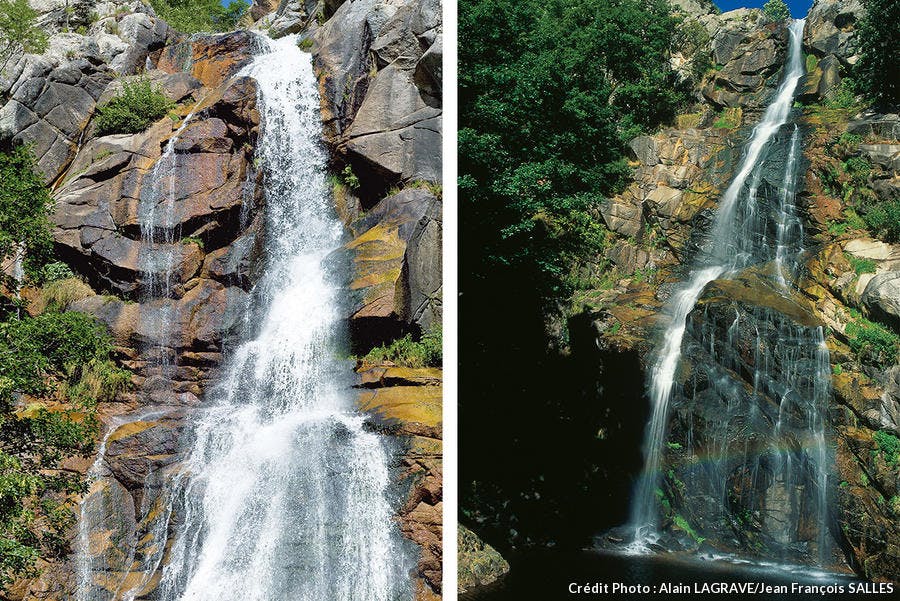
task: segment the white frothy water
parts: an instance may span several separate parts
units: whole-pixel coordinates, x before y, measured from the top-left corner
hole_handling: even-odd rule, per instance
[[[631,524],[635,536],[629,550],[643,554],[658,537],[659,517],[654,493],[659,481],[659,471],[669,415],[669,407],[681,358],[688,317],[706,286],[711,282],[747,265],[754,259],[748,250],[756,241],[742,239],[741,225],[736,218],[739,201],[749,183],[746,197],[753,203],[761,182],[759,167],[765,149],[788,120],[798,82],[804,73],[802,58],[802,34],[805,21],[798,20],[791,23],[789,57],[784,78],[774,99],[751,134],[736,174],[720,200],[708,247],[703,250],[689,279],[671,298],[668,309],[671,321],[664,335],[657,359],[651,371],[650,386],[651,415],[644,446],[645,462],[632,507]]]
[[[208,394],[210,406],[196,416],[193,446],[174,487],[179,491],[179,520],[158,593],[160,599],[202,601],[391,601],[410,597],[406,562],[397,539],[389,495],[388,455],[381,437],[364,429],[362,416],[356,414],[334,343],[342,323],[337,301],[341,292],[325,265],[326,257],[341,245],[343,230],[332,209],[325,177],[317,85],[309,55],[299,50],[293,36],[276,41],[260,40],[266,49],[243,72],[257,80],[263,127],[257,151],[265,171],[267,267],[254,293],[258,334],[238,347],[226,365],[224,381]]]

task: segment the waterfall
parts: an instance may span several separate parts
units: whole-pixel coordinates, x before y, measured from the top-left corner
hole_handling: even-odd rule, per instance
[[[252,321],[258,327],[227,358],[222,381],[207,393],[207,401],[194,417],[192,445],[175,481],[177,522],[156,596],[161,599],[233,601],[291,600],[385,601],[411,597],[407,562],[402,553],[389,496],[388,452],[381,436],[364,429],[363,417],[355,411],[345,363],[338,356],[342,320],[338,305],[341,289],[327,266],[329,255],[341,246],[343,229],[332,208],[325,174],[317,86],[309,55],[298,49],[294,35],[277,41],[259,40],[264,49],[243,73],[257,81],[262,121],[257,154],[264,170],[267,264],[253,294]]]
[[[172,299],[174,270],[179,259],[180,247],[177,243],[178,228],[175,221],[179,160],[176,145],[181,134],[190,123],[195,113],[196,107],[185,118],[174,134],[170,137],[147,179],[147,185],[143,188],[138,209],[138,217],[142,243],[144,248],[139,262],[144,280],[142,320],[148,325],[147,330],[157,335],[147,355],[163,380],[170,375],[172,355],[171,347],[172,325],[175,317]]]
[[[708,240],[695,259],[689,278],[673,292],[666,310],[669,320],[649,376],[650,418],[644,444],[645,462],[632,505],[633,552],[644,552],[660,538],[660,490],[673,408],[687,432],[684,443],[693,462],[679,469],[696,529],[711,532],[729,522],[734,529],[737,518],[753,523],[761,540],[803,553],[809,550],[808,537],[798,533],[816,521],[819,561],[826,557],[826,490],[829,475],[823,420],[831,381],[823,332],[799,309],[788,316],[771,307],[787,304],[803,253],[803,228],[794,202],[801,144],[799,129],[794,126],[785,145],[795,91],[804,71],[802,56],[802,19],[790,25],[788,58],[783,79],[774,98],[748,140],[735,175],[721,198]],[[754,278],[763,291],[783,301],[719,312],[697,303],[712,281]],[[754,373],[740,375],[748,360]],[[695,415],[709,415],[698,424]]]

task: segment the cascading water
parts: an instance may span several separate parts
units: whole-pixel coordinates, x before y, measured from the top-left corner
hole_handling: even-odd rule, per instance
[[[343,230],[332,209],[325,178],[317,86],[309,55],[298,49],[294,36],[275,41],[261,40],[265,50],[243,72],[257,80],[263,131],[257,150],[265,171],[267,266],[254,292],[253,316],[259,326],[256,335],[236,348],[225,368],[223,381],[207,394],[209,405],[196,413],[192,447],[173,486],[177,492],[176,513],[180,516],[156,597],[167,600],[282,600],[386,601],[410,597],[406,562],[394,526],[389,498],[388,454],[379,435],[364,430],[363,417],[355,412],[336,345],[341,322],[338,306],[340,290],[326,266],[328,256],[341,245]]]
[[[801,42],[804,20],[791,23],[788,59],[782,84],[747,143],[736,174],[722,197],[708,241],[697,256],[689,279],[673,293],[668,308],[670,320],[649,379],[651,414],[645,441],[645,464],[632,506],[633,552],[646,552],[660,537],[661,506],[668,506],[667,485],[682,502],[681,527],[721,539],[723,531],[742,550],[777,552],[795,557],[818,551],[820,563],[827,556],[826,497],[828,464],[823,420],[830,386],[829,362],[822,329],[793,292],[803,250],[803,229],[794,201],[800,152],[799,128],[788,126],[795,92],[803,70]],[[714,297],[732,296],[729,304],[708,299],[712,288]],[[680,441],[667,440],[676,424]],[[677,464],[666,458],[680,448]],[[666,483],[661,475],[668,467]]]

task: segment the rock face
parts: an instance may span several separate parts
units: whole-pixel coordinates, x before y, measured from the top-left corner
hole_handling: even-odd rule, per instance
[[[506,561],[498,552],[463,525],[459,525],[457,532],[459,563],[461,569],[458,578],[458,592],[462,594],[475,589],[492,584],[509,572],[509,565]]]
[[[440,598],[442,587],[442,535],[443,531],[442,510],[442,373],[440,369],[399,367],[389,363],[375,365],[360,363],[357,367],[359,395],[357,404],[372,416],[369,423],[377,430],[400,438],[404,442],[405,450],[398,479],[410,490],[399,516],[400,528],[405,537],[414,542],[420,549],[417,565],[417,581],[415,587],[417,601],[426,601]]]
[[[325,4],[334,13],[314,32],[312,50],[320,83],[327,144],[332,150],[338,170],[353,177],[337,190],[343,215],[355,237],[345,248],[352,253],[354,302],[351,326],[355,348],[366,349],[408,332],[419,333],[440,324],[442,310],[440,273],[442,236],[441,179],[441,106],[442,12],[437,0],[355,0]]]
[[[440,182],[441,88],[442,28],[440,3],[436,0],[389,2],[382,0],[356,0],[342,3],[335,13],[315,34],[313,50],[321,84],[328,142],[352,167],[362,182],[375,182],[406,183],[420,180]]]
[[[787,32],[784,26],[768,22],[758,10],[740,9],[719,15],[710,15],[702,19],[711,35],[711,47],[715,73],[702,89],[703,96],[712,104],[718,107],[742,108],[751,113],[759,113],[767,104],[772,91],[777,86],[787,47]]]
[[[98,6],[97,18],[84,33],[56,33],[50,37],[48,52],[41,56],[27,55],[20,57],[0,78],[0,95],[11,97],[0,110],[0,139],[12,139],[17,142],[33,144],[40,168],[48,182],[55,180],[76,153],[81,132],[94,110],[100,95],[113,78],[142,68],[148,56],[173,39],[174,33],[163,21],[157,19],[151,9],[139,2],[109,2]],[[59,31],[66,15],[56,16],[52,12],[44,15],[44,23],[51,33]],[[128,14],[120,14],[119,10],[129,10]]]
[[[807,63],[808,72],[801,82],[801,99],[808,102],[827,97],[836,89],[847,70],[859,61],[859,50],[855,34],[856,25],[866,12],[861,0],[816,0],[807,17],[804,34],[804,46],[808,56]]]

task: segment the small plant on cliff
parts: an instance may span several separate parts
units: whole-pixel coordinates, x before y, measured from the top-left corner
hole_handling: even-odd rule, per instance
[[[43,53],[47,47],[47,33],[36,24],[37,12],[31,8],[27,0],[0,0],[0,75],[5,72],[12,58],[26,52],[31,53]]]
[[[766,16],[773,21],[781,22],[791,18],[790,10],[786,3],[782,0],[769,0],[763,7],[763,11]]]
[[[103,135],[118,133],[137,133],[143,131],[152,123],[166,115],[173,106],[172,102],[164,95],[158,87],[153,85],[148,79],[141,78],[134,81],[125,83],[121,92],[107,103],[98,109],[99,113],[97,120],[98,134]]]
[[[895,435],[883,430],[878,430],[873,435],[873,439],[877,446],[877,450],[888,465],[897,467],[900,462],[900,440]]]
[[[341,183],[349,189],[354,192],[358,191],[360,189],[361,185],[360,181],[353,170],[352,166],[348,165],[344,167],[341,173],[340,178]]]
[[[875,236],[887,242],[895,243],[900,242],[900,200],[892,200],[894,201],[880,203],[870,208],[864,217],[866,224]]]
[[[385,361],[389,361],[401,366],[414,368],[427,367],[440,367],[442,363],[442,329],[438,326],[425,333],[418,342],[409,334],[388,344],[373,348],[362,360],[366,362],[375,363]]]
[[[870,259],[858,258],[846,252],[846,257],[852,268],[857,275],[861,275],[867,273],[875,273],[877,267],[876,262]]]
[[[887,367],[896,363],[900,352],[900,335],[880,325],[855,314],[855,319],[847,324],[845,331],[851,348],[857,355],[861,361],[874,364],[883,367]]]

